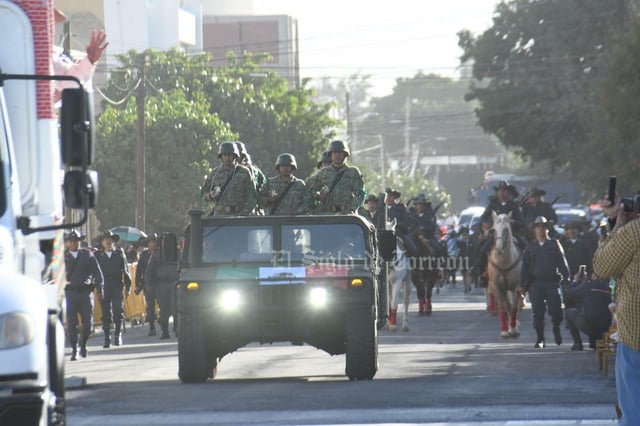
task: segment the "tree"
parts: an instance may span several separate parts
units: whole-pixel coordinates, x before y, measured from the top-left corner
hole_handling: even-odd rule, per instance
[[[494,135],[507,147],[514,147],[523,158],[537,162],[548,161],[552,170],[565,169],[573,176],[586,180],[597,171],[602,171],[602,157],[592,155],[602,150],[599,143],[607,132],[603,127],[603,113],[596,96],[606,65],[605,57],[616,31],[625,27],[627,12],[625,0],[547,0],[543,1],[513,0],[497,4],[492,26],[476,38],[468,31],[459,32],[459,45],[465,50],[461,60],[463,64],[472,63],[472,78],[466,100],[478,102],[475,112],[480,126],[487,132]]]

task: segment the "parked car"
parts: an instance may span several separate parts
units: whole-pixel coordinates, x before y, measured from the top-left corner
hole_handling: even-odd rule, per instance
[[[462,226],[467,227],[471,231],[473,225],[480,223],[480,219],[483,213],[484,213],[485,207],[479,206],[472,206],[463,210],[460,214],[456,228],[457,233]]]

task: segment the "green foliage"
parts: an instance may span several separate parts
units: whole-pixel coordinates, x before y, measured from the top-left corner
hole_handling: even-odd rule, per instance
[[[613,36],[617,30],[625,27],[627,17],[626,0],[549,0],[545,1],[511,0],[497,4],[492,27],[476,37],[466,30],[459,33],[459,44],[463,49],[462,64],[472,64],[473,79],[466,100],[477,102],[476,113],[479,124],[485,131],[498,137],[505,146],[512,147],[524,158],[535,162],[548,161],[552,170],[565,169],[573,176],[587,184],[605,186],[608,159],[601,144],[608,136],[597,94],[606,68],[606,53],[610,50]]]
[[[146,88],[146,204],[148,229],[157,230],[180,230],[186,221],[186,211],[197,204],[199,187],[209,169],[217,164],[217,146],[221,141],[238,139],[244,141],[254,161],[269,176],[275,173],[273,167],[277,154],[290,152],[296,155],[300,177],[308,175],[317,163],[316,154],[322,151],[331,137],[336,123],[328,114],[331,105],[311,102],[315,94],[305,79],[297,88],[289,88],[286,81],[273,72],[260,68],[265,56],[228,57],[228,66],[212,69],[210,56],[206,54],[189,54],[176,50],[160,52],[149,50],[143,53],[131,52],[117,57],[123,66],[113,71],[104,91],[109,98],[116,100],[137,92],[136,88],[143,75]],[[98,122],[97,166],[101,181],[101,194],[97,213],[103,227],[134,223],[135,195],[136,109],[134,99],[117,106],[106,103]]]

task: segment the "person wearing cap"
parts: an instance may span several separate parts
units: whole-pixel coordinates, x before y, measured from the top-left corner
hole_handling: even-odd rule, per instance
[[[400,202],[401,192],[391,188],[386,188],[385,193],[386,193],[385,202],[387,213],[387,222],[396,222],[396,226],[403,226],[409,228],[410,220],[409,214],[404,203]]]
[[[135,293],[140,294],[143,290],[146,304],[146,318],[149,324],[149,329],[148,336],[155,336],[156,332],[155,323],[157,318],[156,316],[157,296],[153,290],[153,287],[146,282],[145,277],[146,270],[152,253],[153,253],[157,246],[158,233],[154,233],[145,238],[141,237],[142,239],[141,243],[147,246],[140,254],[140,258],[136,269],[135,278]]]
[[[564,250],[571,276],[575,276],[578,272],[581,265],[585,265],[587,275],[589,276],[593,273],[592,260],[589,254],[589,250],[586,243],[581,235],[582,225],[579,221],[570,221],[565,226],[565,233],[560,240]]]
[[[525,223],[528,227],[532,224],[536,217],[543,216],[552,222],[552,224],[557,224],[557,216],[553,207],[550,203],[543,200],[543,196],[546,195],[546,190],[535,187],[532,188],[524,205],[522,206],[522,210]],[[531,240],[535,237],[531,236]]]
[[[326,152],[323,152],[320,159],[317,164],[317,170],[327,167],[331,165],[331,158],[330,153],[325,151]]]
[[[504,214],[511,215],[511,227],[518,246],[523,250],[527,245],[527,241],[521,236],[525,231],[525,224],[522,212],[518,204],[513,199],[515,194],[517,196],[517,189],[504,180],[501,180],[498,185],[493,187],[496,192],[496,197],[492,198],[485,210],[481,216],[480,221],[485,230],[491,229],[493,225],[493,215],[494,211],[497,215]],[[488,253],[494,242],[494,237],[491,232],[480,248],[477,264],[481,276],[486,270],[488,259]]]
[[[529,243],[524,253],[521,271],[521,279],[522,291],[529,291],[533,314],[533,325],[537,335],[537,339],[534,348],[545,348],[544,319],[545,311],[550,312],[555,343],[559,345],[563,342],[560,330],[560,325],[563,319],[560,292],[560,284],[569,282],[570,276],[569,270],[562,246],[558,240],[549,238],[549,230],[551,223],[544,216],[540,216],[534,220],[533,225],[534,229],[535,241]]]
[[[258,166],[253,163],[251,156],[248,152],[245,143],[240,141],[234,141],[237,147],[240,155],[239,162],[242,165],[248,168],[251,172],[253,176],[257,194],[261,193],[267,181],[266,176]],[[256,207],[256,214],[261,215],[265,215],[264,206],[260,205],[261,200],[258,196],[258,204]]]
[[[109,348],[111,344],[110,329],[113,320],[114,326],[114,336],[113,345],[118,346],[122,345],[121,329],[124,318],[123,313],[124,309],[123,288],[127,296],[130,291],[132,283],[128,265],[124,252],[120,249],[115,247],[115,243],[119,241],[119,235],[108,230],[103,232],[100,238],[101,249],[95,254],[104,276],[104,295],[102,303],[102,318],[104,334],[104,343],[103,348]]]
[[[215,203],[211,215],[218,216],[251,215],[255,211],[257,203],[257,197],[255,181],[251,170],[240,164],[240,154],[236,144],[232,140],[219,144],[218,157],[221,161],[220,165],[212,170],[206,178],[200,190],[201,197],[206,201]]]
[[[71,361],[75,361],[77,357],[78,341],[78,315],[80,315],[82,323],[82,335],[80,339],[80,356],[84,358],[87,354],[87,342],[93,328],[93,298],[95,289],[100,301],[103,296],[103,275],[97,260],[89,250],[79,248],[79,242],[85,238],[74,230],[66,236],[67,247],[65,253],[66,284],[65,288],[66,312],[69,338],[72,350]]]
[[[321,169],[307,180],[307,186],[316,205],[316,213],[355,213],[364,200],[366,194],[362,174],[357,167],[347,165],[346,160],[350,152],[347,142],[339,140],[334,140],[329,145],[327,150],[331,157],[331,166]]]
[[[297,168],[297,163],[294,155],[289,153],[282,153],[277,157],[275,165],[278,175],[268,178],[261,195],[261,204],[265,206],[268,215],[295,215],[306,214],[309,210],[311,203],[305,182],[292,174]]]
[[[55,75],[64,75],[77,77],[81,81],[83,85],[90,81],[96,69],[96,65],[109,43],[106,40],[107,36],[103,30],[94,30],[91,35],[91,39],[86,47],[86,56],[79,60],[73,60],[64,54],[62,49],[54,45],[53,54],[53,69]],[[55,81],[54,102],[58,102],[61,97],[62,90],[66,88],[77,88],[77,83],[70,81]],[[58,9],[54,8],[55,24],[61,24],[67,21],[67,17]]]
[[[358,209],[358,213],[368,219],[374,226],[378,227],[378,197],[372,194],[370,194],[365,201],[365,206]]]

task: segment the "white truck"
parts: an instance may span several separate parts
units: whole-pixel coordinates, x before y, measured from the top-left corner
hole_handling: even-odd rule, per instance
[[[63,229],[81,226],[86,219],[88,209],[95,205],[96,187],[96,174],[88,170],[92,154],[91,107],[85,92],[77,78],[52,76],[53,8],[51,0],[41,2],[0,0],[0,128],[0,265],[0,425],[35,425],[64,424],[64,287],[65,283]],[[52,79],[76,80],[79,88],[63,90],[60,135],[53,103]],[[83,209],[83,218],[75,223],[64,223],[64,205],[71,209]]]

